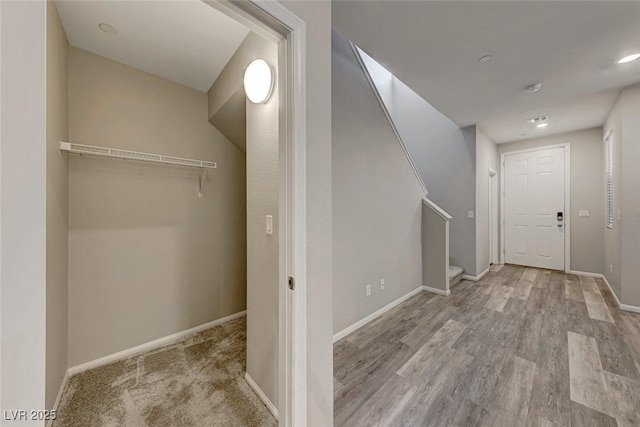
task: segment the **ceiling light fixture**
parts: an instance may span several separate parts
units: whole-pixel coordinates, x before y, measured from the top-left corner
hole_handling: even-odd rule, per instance
[[[618,64],[622,64],[630,62],[640,58],[640,53],[636,53],[625,56],[617,61]]]
[[[247,98],[253,103],[265,103],[271,95],[274,84],[274,74],[269,64],[264,59],[254,59],[246,69],[244,75],[244,87]]]
[[[542,83],[541,82],[537,82],[525,87],[524,90],[527,93],[535,93],[539,91],[542,87]]]
[[[98,26],[102,31],[108,34],[113,35],[117,34],[117,32],[116,28],[106,23],[100,23]]]
[[[548,122],[549,117],[546,115],[542,116],[540,116],[526,120],[529,124],[534,125],[538,128],[543,128],[547,127],[549,123]]]
[[[492,56],[490,55],[485,55],[479,58],[479,62],[483,63],[488,61],[492,59]]]

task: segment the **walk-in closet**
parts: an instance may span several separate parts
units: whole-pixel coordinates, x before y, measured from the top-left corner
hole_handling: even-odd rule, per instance
[[[194,1],[49,1],[47,5],[47,249],[47,406],[58,410],[53,426],[124,426],[275,425],[278,385],[279,152],[278,47],[209,3]],[[252,101],[244,89],[253,85],[251,72],[267,82]]]

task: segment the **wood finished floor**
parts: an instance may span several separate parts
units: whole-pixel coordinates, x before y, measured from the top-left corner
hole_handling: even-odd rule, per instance
[[[559,272],[506,265],[491,271],[480,282],[460,281],[448,297],[423,292],[414,296],[370,323],[334,344],[334,420],[336,426],[635,426],[640,425],[640,315],[618,310],[613,296],[601,279],[564,274]]]

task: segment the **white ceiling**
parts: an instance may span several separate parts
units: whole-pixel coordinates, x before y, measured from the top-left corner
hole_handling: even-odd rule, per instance
[[[446,2],[386,1],[333,1],[333,26],[373,57],[445,115],[461,126],[478,124],[498,143],[587,128],[602,125],[621,88],[640,81],[640,60],[622,65],[616,64],[616,60],[629,52],[640,51],[640,2],[583,1],[450,1]],[[543,131],[527,124],[525,119],[544,114],[550,115],[550,125]],[[539,81],[543,83],[542,91],[534,94],[524,94],[522,88]],[[490,61],[481,64],[477,59],[486,54],[493,56]]]
[[[55,3],[69,42],[71,45],[206,93],[248,33],[248,29],[200,0],[158,1],[59,1]],[[117,29],[117,34],[111,36],[98,28],[99,23],[107,23]]]

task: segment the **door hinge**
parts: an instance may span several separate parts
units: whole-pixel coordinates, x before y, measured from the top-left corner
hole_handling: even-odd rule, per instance
[[[289,276],[288,279],[288,285],[290,290],[295,290],[295,281],[293,277]]]

